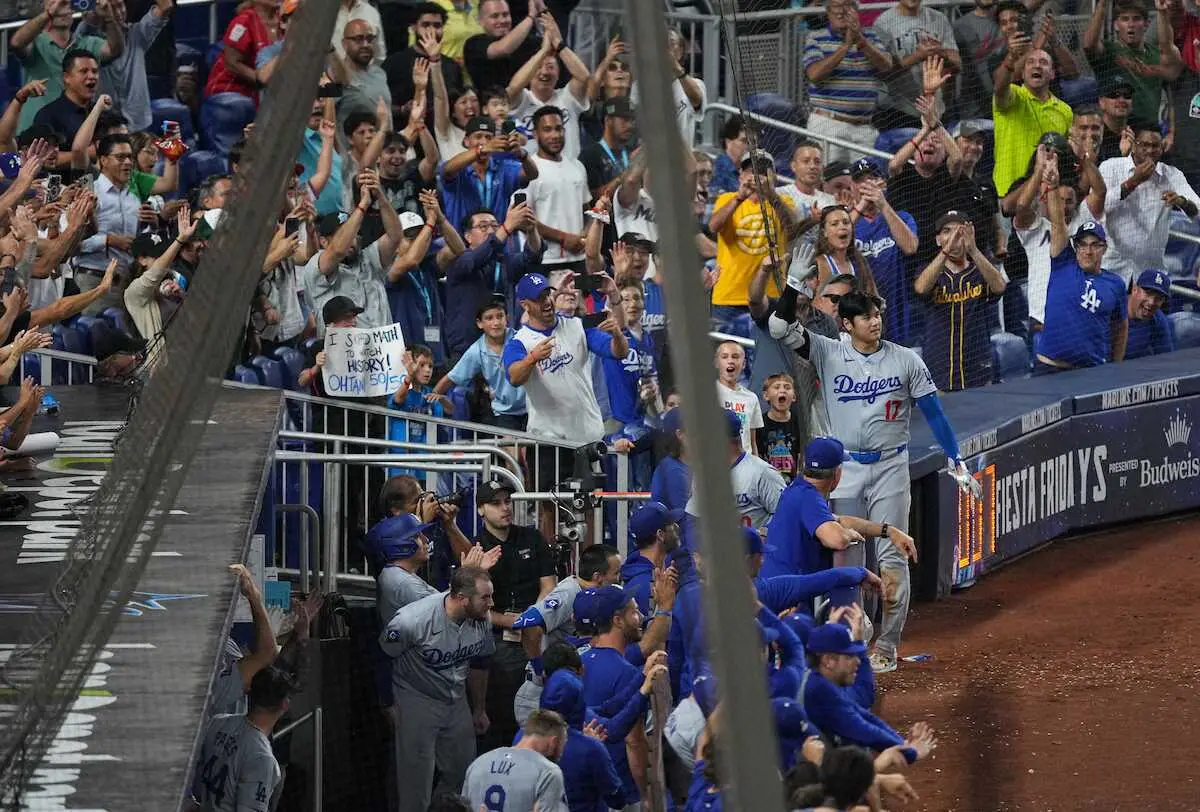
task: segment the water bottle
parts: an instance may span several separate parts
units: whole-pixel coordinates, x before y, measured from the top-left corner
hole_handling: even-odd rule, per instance
[[[56,415],[59,413],[59,403],[53,395],[48,392],[43,395],[39,414]]]

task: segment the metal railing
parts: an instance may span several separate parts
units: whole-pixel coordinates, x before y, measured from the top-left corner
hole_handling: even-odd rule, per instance
[[[312,770],[313,786],[311,801],[313,812],[323,812],[323,784],[324,780],[323,749],[323,733],[324,727],[323,708],[320,704],[313,709],[281,728],[273,732],[270,736],[271,742],[276,742],[295,731],[310,721],[313,723],[313,766]]]
[[[93,383],[95,378],[95,368],[98,363],[96,357],[51,349],[40,349],[24,354],[19,374],[24,375],[25,363],[29,356],[37,357],[39,380],[43,385],[49,386],[56,382],[67,385]]]

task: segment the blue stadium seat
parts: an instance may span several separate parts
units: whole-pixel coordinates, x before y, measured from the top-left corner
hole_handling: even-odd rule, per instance
[[[114,329],[108,322],[101,318],[97,318],[93,320],[88,329],[92,347],[94,348],[104,335],[110,332]]]
[[[915,136],[918,131],[916,128],[896,128],[880,132],[874,144],[875,149],[893,154],[897,152],[904,144]]]
[[[1168,319],[1175,337],[1176,345],[1178,349],[1194,348],[1200,346],[1200,314],[1186,311],[1170,313]]]
[[[470,411],[467,399],[467,391],[464,387],[454,386],[447,393],[453,405],[452,418],[456,420],[465,421],[470,421]]]
[[[260,384],[260,380],[254,369],[240,364],[235,366],[233,380],[246,384]]]
[[[788,99],[780,94],[766,92],[753,94],[746,99],[746,110],[777,120],[799,126],[804,122],[800,109]],[[757,122],[759,147],[771,152],[776,162],[777,171],[784,173],[790,172],[788,166],[797,138],[793,133]]]
[[[83,348],[82,353],[92,355],[93,347],[90,330],[92,324],[97,320],[96,317],[81,315],[75,319],[73,327],[79,336],[81,345]]]
[[[28,377],[33,379],[35,383],[41,383],[41,369],[40,358],[36,355],[32,353],[26,353],[22,357],[20,377],[23,378]]]
[[[283,363],[264,356],[255,356],[248,361],[250,366],[258,370],[263,385],[275,388],[284,388]]]
[[[89,347],[85,345],[84,334],[73,325],[69,326],[58,324],[53,327],[54,348],[62,350],[66,352],[84,355],[90,354]],[[86,380],[86,368],[81,364],[72,364],[70,371],[70,381],[74,383]],[[58,379],[59,375],[58,365],[66,363],[57,361],[54,365],[54,377]]]
[[[223,42],[218,41],[209,45],[207,49],[204,53],[204,59],[206,72],[211,70],[217,59],[222,58],[223,50],[224,47]]]
[[[254,121],[257,111],[253,100],[238,93],[216,93],[202,101],[200,116],[201,143],[204,148],[218,152],[226,157],[233,146],[242,136],[244,127]]]
[[[204,150],[193,150],[184,155],[180,162],[180,194],[184,195],[211,175],[228,173],[228,164],[225,157],[216,152]]]
[[[312,350],[322,339],[315,337],[308,339],[304,341],[303,345],[303,349],[306,353]]]
[[[1087,104],[1098,104],[1098,83],[1094,77],[1082,76],[1076,79],[1064,80],[1060,81],[1060,98],[1070,106],[1074,108]]]
[[[1169,238],[1166,247],[1163,268],[1174,282],[1190,282],[1195,279],[1195,270],[1200,263],[1200,244],[1190,240]],[[1169,226],[1171,230],[1194,236],[1200,238],[1200,224],[1196,223],[1182,213],[1172,210],[1169,217]]]
[[[114,328],[128,334],[133,334],[129,328],[128,319],[124,309],[117,307],[109,307],[102,312],[101,318],[108,322]]]
[[[153,99],[151,103],[153,120],[152,131],[156,134],[162,134],[162,122],[169,120],[179,122],[182,139],[191,146],[195,143],[196,135],[192,120],[191,112],[188,107],[172,98]]]
[[[298,376],[306,366],[306,359],[303,353],[289,347],[278,347],[273,356],[282,364],[285,388],[296,389]]]
[[[1005,332],[999,332],[991,335],[991,340],[993,359],[993,374],[995,382],[1001,382],[1015,380],[1026,377],[1030,374],[1030,357],[1028,348],[1024,340],[1019,336]]]

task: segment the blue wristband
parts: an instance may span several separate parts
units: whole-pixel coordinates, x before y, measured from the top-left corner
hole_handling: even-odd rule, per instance
[[[535,676],[539,677],[543,676],[543,664],[541,656],[529,659],[529,663],[533,670]]]

